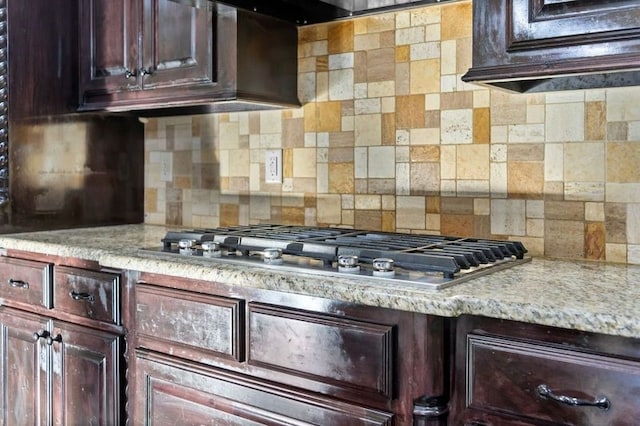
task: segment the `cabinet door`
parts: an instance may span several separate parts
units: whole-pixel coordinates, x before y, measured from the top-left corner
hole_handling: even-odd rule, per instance
[[[215,80],[213,65],[213,30],[213,6],[208,2],[202,2],[198,8],[188,3],[166,0],[144,0],[143,55],[142,73],[144,90],[169,86],[194,85],[211,85]]]
[[[140,5],[142,0],[82,0],[80,4],[80,90],[84,97],[81,103],[85,103],[96,97],[106,103],[106,98],[99,97],[105,97],[110,93],[140,89],[141,79],[137,71],[139,67],[138,48],[139,44],[138,39],[140,24]]]
[[[47,373],[51,360],[44,338],[34,339],[34,333],[43,330],[47,330],[49,326],[49,321],[39,316],[4,307],[0,309],[0,404],[1,424],[6,426],[33,425],[50,424],[47,388]]]
[[[119,336],[66,323],[57,322],[54,327],[52,347],[53,353],[53,425],[97,425],[108,426],[120,424],[120,391],[121,345]]]

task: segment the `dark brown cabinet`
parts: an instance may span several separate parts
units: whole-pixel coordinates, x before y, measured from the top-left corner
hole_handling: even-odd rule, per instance
[[[148,102],[148,100],[166,98],[169,93],[158,89],[169,88],[174,91],[178,88],[189,87],[193,90],[215,90],[217,82],[213,65],[214,43],[213,6],[197,8],[186,4],[168,0],[90,0],[81,2],[80,11],[81,34],[85,35],[80,41],[82,109],[113,107],[123,104]]]
[[[639,85],[640,81],[637,65],[640,60],[640,6],[637,1],[629,0],[580,2],[571,0],[487,0],[473,2],[473,66],[466,75],[461,78],[465,81],[485,83],[520,92],[525,92]]]
[[[132,399],[134,424],[228,424],[247,424],[252,421],[258,424],[412,425],[414,402],[426,395],[441,395],[444,391],[444,324],[442,319],[419,314],[349,304],[305,296],[182,279],[152,274],[141,274],[135,289],[135,309],[132,320],[136,357],[130,368],[136,383]],[[431,419],[433,425],[446,423],[446,418]]]
[[[638,401],[640,397],[640,340],[617,337],[485,318],[463,317],[458,322],[456,345],[456,375],[453,400],[454,424],[503,425],[635,425],[640,415]]]
[[[86,424],[107,426],[118,424],[124,419],[122,403],[123,341],[120,316],[119,275],[112,272],[96,271],[66,266],[40,260],[0,257],[0,295],[2,302],[0,309],[0,404],[1,425],[46,424],[67,425]]]
[[[160,110],[181,107],[183,112],[214,112],[298,105],[297,94],[297,30],[294,25],[266,16],[212,2],[184,2],[168,0],[89,0],[80,2],[80,69],[80,110]]]

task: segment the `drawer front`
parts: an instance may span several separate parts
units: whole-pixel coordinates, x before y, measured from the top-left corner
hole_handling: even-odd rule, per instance
[[[0,257],[0,297],[7,300],[42,306],[46,308],[52,308],[52,277],[53,265],[48,263],[23,259],[6,257]]]
[[[218,358],[242,361],[244,357],[243,350],[243,327],[244,301],[230,298],[217,297],[141,284],[136,284],[136,330],[141,346],[158,351],[207,363],[212,363]]]
[[[100,272],[62,266],[55,266],[54,306],[57,310],[95,320],[107,322],[119,325],[121,320],[120,309],[121,294],[120,289],[120,275],[111,273]]]
[[[389,399],[393,397],[392,390],[394,366],[393,351],[395,331],[393,326],[377,324],[302,311],[298,311],[259,304],[249,304],[248,363],[280,371],[297,376],[350,389],[356,391],[382,395]]]
[[[604,356],[587,354],[553,347],[521,342],[497,337],[469,335],[467,341],[467,388],[466,405],[471,408],[520,416],[535,421],[545,421],[579,425],[633,425],[640,416],[640,363]],[[610,404],[608,410],[592,406],[570,406],[541,395],[538,390],[543,384],[558,397],[564,396],[592,402],[598,398],[606,398]]]

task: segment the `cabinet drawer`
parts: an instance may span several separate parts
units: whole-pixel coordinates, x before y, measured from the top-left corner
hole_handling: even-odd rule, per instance
[[[384,426],[394,425],[394,416],[389,413],[314,395],[297,390],[293,392],[264,382],[220,370],[207,369],[188,362],[161,355],[137,351],[134,398],[133,424],[228,425],[281,425]]]
[[[0,297],[7,300],[42,306],[48,308],[52,308],[52,277],[53,265],[48,263],[23,259],[6,257],[0,257]]]
[[[218,297],[142,284],[137,284],[136,289],[136,330],[141,346],[167,353],[206,363],[213,363],[218,357],[238,361],[243,361],[244,301],[230,298]]]
[[[472,335],[467,338],[467,386],[466,405],[470,408],[515,415],[537,421],[556,422],[560,424],[634,425],[640,415],[638,403],[640,399],[640,363],[601,355],[588,354],[547,345],[523,342],[499,337]],[[597,398],[606,398],[611,405],[607,410],[591,406],[570,406],[539,395],[538,387],[545,384],[554,394],[592,402]]]
[[[395,331],[393,326],[282,308],[267,305],[249,304],[248,360],[250,364],[272,369],[319,382],[328,383],[355,391],[381,395],[389,399],[393,397],[392,392],[394,365],[393,349],[395,338]]]
[[[62,266],[55,266],[54,307],[60,311],[114,324],[120,324],[120,275],[111,273],[92,271]]]

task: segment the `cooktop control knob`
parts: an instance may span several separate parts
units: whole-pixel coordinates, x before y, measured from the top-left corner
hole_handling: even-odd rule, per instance
[[[279,265],[283,263],[282,254],[282,250],[278,248],[265,248],[262,254],[264,263],[271,264]]]
[[[178,243],[179,253],[183,255],[191,255],[195,254],[196,250],[195,249],[196,244],[196,240],[192,239],[181,239]]]
[[[218,242],[208,241],[201,244],[202,252],[203,257],[207,257],[211,258],[220,257],[222,256],[222,252],[220,248],[220,244]]]
[[[373,271],[373,275],[379,277],[391,277],[395,276],[394,263],[393,259],[385,258],[377,258],[372,261]]]
[[[354,255],[340,255],[338,258],[338,271],[344,273],[359,273],[360,271],[359,260],[358,256]]]

